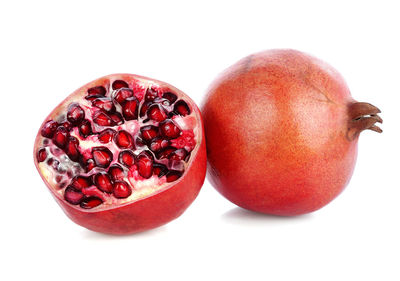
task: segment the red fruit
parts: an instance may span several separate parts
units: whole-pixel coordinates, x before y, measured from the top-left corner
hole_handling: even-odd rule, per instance
[[[103,110],[107,112],[110,112],[115,110],[115,107],[111,98],[105,97],[100,97],[102,98],[97,98],[92,101],[92,105]]]
[[[44,162],[47,158],[48,155],[45,148],[42,148],[38,150],[37,155],[37,161],[40,162]]]
[[[70,184],[73,188],[80,191],[82,188],[86,188],[92,185],[92,180],[89,178],[91,177],[77,176],[73,178]]]
[[[84,118],[85,117],[85,113],[84,111],[78,104],[72,103],[73,104],[69,105],[67,113],[67,120],[71,123],[75,125],[80,123]]]
[[[149,126],[145,126],[140,129],[143,140],[148,141],[150,141],[158,136],[158,128],[156,126],[148,125]]]
[[[106,129],[99,133],[98,138],[99,142],[103,144],[109,143],[113,138],[116,133],[116,131],[112,129]]]
[[[82,200],[84,196],[80,191],[75,189],[71,186],[68,186],[64,192],[64,200],[73,205],[78,205]]]
[[[151,101],[150,102],[154,101],[154,99],[158,97],[158,94],[156,90],[150,87],[146,90],[145,99],[146,103],[147,102]]]
[[[132,189],[131,188],[126,182],[122,181],[116,181],[114,184],[113,191],[113,195],[117,198],[121,199],[129,197],[132,193]]]
[[[197,195],[204,181],[206,165],[206,154],[201,115],[193,101],[182,92],[166,83],[134,75],[124,74],[117,74],[103,77],[84,86],[73,93],[48,116],[40,129],[35,142],[35,165],[52,194],[68,216],[76,223],[94,231],[115,234],[123,234],[139,232],[162,225],[179,216],[191,203]],[[160,138],[160,123],[150,120],[145,116],[138,116],[138,111],[145,103],[145,92],[154,92],[154,99],[150,102],[159,106],[167,116],[172,116],[175,102],[183,99],[193,111],[187,116],[174,115],[169,121],[180,130],[193,132],[194,148],[183,160],[166,158],[156,159],[149,148],[159,151],[169,147],[170,138],[161,140],[155,149],[156,138]],[[171,147],[173,152],[187,147]],[[80,114],[80,108],[85,114]],[[63,125],[68,124],[68,129]]]
[[[79,145],[79,141],[77,138],[70,136],[68,139],[67,144],[65,148],[65,152],[69,158],[73,161],[77,162],[78,161],[80,156]]]
[[[117,91],[116,92],[114,96],[114,100],[118,103],[122,105],[127,99],[133,97],[134,95],[133,90],[128,88],[122,88]]]
[[[101,111],[97,111],[97,112],[93,114],[93,122],[98,125],[101,126],[105,127],[106,126],[114,126],[115,124],[115,123],[111,117],[107,114],[106,113]]]
[[[123,130],[121,130],[116,133],[114,137],[114,141],[117,146],[122,149],[130,149],[134,148],[134,142],[133,138],[127,131]]]
[[[58,123],[52,120],[49,120],[42,126],[41,133],[42,136],[47,138],[51,138],[53,137],[56,130],[58,126]]]
[[[142,151],[137,157],[135,162],[137,166],[139,175],[143,177],[144,178],[149,178],[152,176],[153,172],[153,157],[149,151]]]
[[[115,80],[112,84],[112,89],[115,90],[122,88],[129,88],[129,87],[128,83],[122,80]]]
[[[108,91],[104,88],[106,87],[100,86],[97,86],[90,88],[87,90],[87,94],[90,96],[95,95],[105,96],[107,92]]]
[[[128,168],[132,167],[134,165],[135,161],[135,156],[131,150],[123,150],[125,151],[121,151],[118,157],[118,159],[119,163],[120,163]]]
[[[169,104],[173,104],[177,99],[177,96],[173,93],[169,92],[165,92],[165,94],[164,92],[162,96],[165,100],[166,99],[171,103]]]
[[[152,104],[147,111],[147,116],[152,120],[157,122],[161,122],[164,121],[167,117],[167,115],[164,110],[161,106],[157,104]]]
[[[191,111],[190,108],[186,102],[182,100],[177,101],[174,106],[174,111],[182,116],[184,116],[189,115]]]
[[[134,97],[131,97],[126,99],[122,106],[122,113],[126,121],[127,120],[133,120],[138,118],[138,108],[139,104],[138,100]]]
[[[80,207],[84,209],[91,209],[98,206],[104,202],[100,199],[100,198],[92,196],[93,197],[87,197],[83,199],[80,203]]]
[[[168,119],[160,124],[160,129],[161,135],[165,137],[165,138],[172,139],[178,138],[180,136],[181,132],[180,128],[171,120]]]
[[[149,144],[149,149],[154,152],[157,152],[166,147],[169,146],[169,141],[161,138],[156,138],[152,140],[151,141]]]
[[[69,134],[66,128],[62,126],[61,126],[56,129],[56,130],[53,137],[53,143],[58,147],[62,149],[66,146],[68,140],[68,136]]]
[[[108,171],[109,174],[112,178],[115,181],[120,180],[118,181],[124,180],[125,175],[124,170],[122,167],[117,164],[111,165]]]
[[[96,186],[102,191],[107,193],[111,193],[113,188],[112,177],[111,179],[110,175],[105,172],[100,172],[96,174],[95,174],[93,178],[93,181]]]
[[[374,123],[383,121],[378,115],[379,109],[369,104],[356,102],[351,96],[345,82],[338,72],[327,64],[309,55],[293,50],[272,50],[248,56],[230,67],[211,85],[203,107],[203,114],[205,123],[209,169],[209,178],[216,189],[229,200],[241,207],[258,212],[287,216],[308,213],[323,207],[339,194],[350,180],[356,160],[357,142],[360,132],[366,129],[382,132]]]
[[[95,147],[93,148],[92,149],[92,156],[95,163],[97,167],[106,168],[109,166],[113,159],[113,154],[108,148],[104,147]]]
[[[82,121],[78,128],[79,128],[79,132],[82,137],[85,138],[92,134],[91,122],[88,120],[86,119]]]

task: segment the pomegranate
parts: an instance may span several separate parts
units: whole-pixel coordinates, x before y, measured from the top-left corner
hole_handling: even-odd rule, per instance
[[[91,230],[111,234],[125,234],[139,232],[159,226],[168,222],[182,214],[196,197],[204,181],[206,170],[206,154],[203,127],[200,111],[192,100],[181,91],[163,82],[131,74],[116,74],[106,76],[89,83],[75,91],[53,110],[42,125],[35,140],[34,151],[35,164],[42,178],[56,200],[67,215],[76,223]]]
[[[358,102],[352,98],[344,80],[336,70],[319,59],[295,50],[269,50],[246,57],[223,72],[211,85],[202,107],[207,143],[208,177],[215,188],[230,201],[241,207],[258,212],[286,216],[299,215],[317,210],[333,200],[344,188],[350,180],[356,162],[357,144],[360,132],[367,129],[382,132],[375,122],[383,122],[377,114],[381,111],[371,104]]]

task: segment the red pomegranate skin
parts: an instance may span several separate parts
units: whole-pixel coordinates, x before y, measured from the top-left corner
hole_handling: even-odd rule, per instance
[[[136,233],[148,230],[163,225],[180,216],[196,198],[204,182],[206,171],[206,151],[203,122],[200,110],[190,98],[181,91],[173,86],[161,81],[137,75],[129,74],[112,74],[95,80],[86,84],[70,95],[63,101],[49,114],[41,125],[35,141],[34,150],[34,163],[42,179],[45,183],[52,195],[68,217],[77,224],[96,232],[115,235],[124,235]],[[140,199],[108,208],[83,209],[76,205],[72,205],[65,201],[63,197],[58,194],[46,179],[40,171],[37,156],[37,150],[39,146],[40,134],[41,129],[47,121],[53,119],[71,98],[88,89],[88,88],[96,86],[99,82],[111,79],[124,79],[127,81],[134,79],[146,80],[170,89],[188,101],[197,118],[199,128],[198,149],[192,153],[190,163],[181,177],[170,185]]]
[[[358,134],[364,129],[381,130],[370,123],[381,122],[380,116],[368,117],[378,121],[368,122],[369,127],[348,125],[353,121],[350,117],[355,114],[350,109],[351,105],[357,104],[353,98],[342,76],[334,69],[323,61],[301,52],[293,50],[277,49],[251,55],[241,60],[223,72],[210,86],[202,108],[206,131],[208,166],[208,177],[214,187],[229,200],[239,206],[257,212],[285,216],[298,215],[314,211],[324,206],[341,193],[351,178],[356,161]],[[380,111],[368,103],[375,113]]]

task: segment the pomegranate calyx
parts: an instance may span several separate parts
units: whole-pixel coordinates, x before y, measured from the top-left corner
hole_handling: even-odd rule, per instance
[[[349,124],[349,128],[347,134],[347,139],[351,141],[357,138],[362,131],[367,130],[371,130],[382,134],[382,129],[375,124],[383,122],[382,118],[377,114],[382,112],[376,107],[368,103],[362,102],[356,102],[349,105],[348,110],[350,119]]]

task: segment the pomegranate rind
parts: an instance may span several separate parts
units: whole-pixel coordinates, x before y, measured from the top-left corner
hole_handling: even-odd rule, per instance
[[[357,151],[357,141],[349,141],[346,136],[348,129],[348,105],[354,102],[344,79],[335,69],[319,59],[295,50],[268,50],[244,58],[221,73],[210,86],[202,105],[202,112],[205,124],[208,166],[207,177],[216,190],[233,203],[243,208],[262,213],[285,216],[299,215],[315,211],[329,203],[341,193],[350,180],[355,166]]]
[[[165,224],[181,215],[196,198],[204,182],[206,171],[206,152],[203,122],[200,111],[197,106],[188,96],[178,89],[164,82],[142,76],[130,74],[111,74],[95,80],[83,86],[70,95],[59,104],[49,115],[39,128],[42,128],[43,124],[64,112],[71,102],[76,99],[76,93],[81,93],[85,92],[90,88],[99,85],[107,84],[109,81],[119,79],[128,81],[137,80],[143,80],[174,92],[185,99],[190,105],[195,113],[198,131],[198,135],[196,147],[191,153],[191,157],[181,178],[135,200],[105,208],[84,209],[68,203],[63,198],[46,179],[42,173],[37,160],[36,154],[42,138],[39,131],[36,138],[34,148],[34,163],[41,177],[52,195],[68,217],[77,224],[93,231],[109,234],[122,235],[135,233],[151,229]]]

